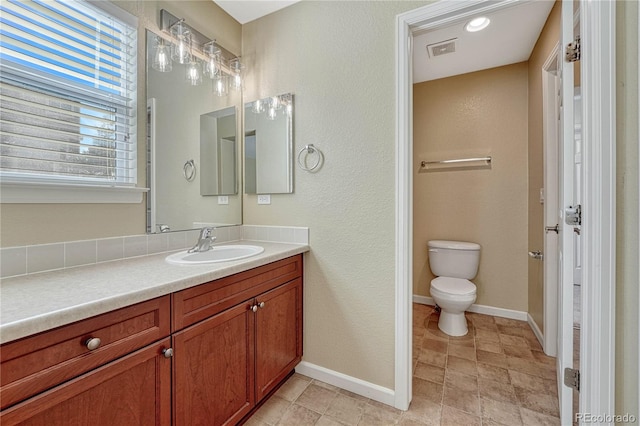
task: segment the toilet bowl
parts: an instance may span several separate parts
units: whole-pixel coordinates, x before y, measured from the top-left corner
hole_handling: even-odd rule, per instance
[[[480,250],[480,245],[475,243],[455,241],[434,240],[428,242],[430,267],[436,278],[431,281],[430,289],[431,295],[435,302],[441,309],[438,325],[439,329],[450,336],[463,336],[469,333],[464,312],[475,302],[477,287],[469,280],[476,276],[479,264]]]

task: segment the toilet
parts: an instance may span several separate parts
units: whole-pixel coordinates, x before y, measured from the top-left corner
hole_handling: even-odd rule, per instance
[[[481,245],[470,242],[436,240],[428,241],[428,254],[431,271],[436,277],[430,283],[430,293],[435,302],[441,309],[438,325],[439,329],[450,336],[463,336],[469,333],[464,313],[476,300],[476,286],[469,280],[475,277],[478,270]]]

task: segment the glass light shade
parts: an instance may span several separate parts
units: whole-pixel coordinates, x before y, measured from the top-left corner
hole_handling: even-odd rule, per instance
[[[172,69],[172,61],[170,55],[170,50],[165,41],[165,40],[159,37],[156,37],[156,43],[154,49],[154,53],[153,57],[152,68],[158,71],[163,72],[170,72]]]
[[[221,62],[220,49],[214,45],[214,42],[209,42],[203,46],[203,52],[207,59],[204,64],[204,72],[209,78],[214,79],[221,71]]]
[[[229,61],[229,66],[231,70],[231,87],[236,91],[241,91],[243,84],[243,78],[242,71],[244,67],[240,62],[239,58],[235,58]]]
[[[191,44],[192,42],[190,29],[180,21],[177,22],[171,27],[170,32],[175,41],[172,45],[172,59],[181,64],[188,64],[191,60]]]
[[[202,68],[200,62],[194,59],[186,66],[186,80],[192,85],[198,85],[202,83]]]
[[[222,73],[218,73],[220,74],[213,79],[213,90],[216,95],[220,97],[226,96],[228,93],[228,87],[227,76]]]

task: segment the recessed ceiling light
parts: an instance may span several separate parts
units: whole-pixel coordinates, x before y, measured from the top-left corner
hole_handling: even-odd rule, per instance
[[[485,29],[490,23],[490,19],[486,17],[479,17],[472,20],[466,24],[465,29],[466,31],[471,32],[476,32]]]

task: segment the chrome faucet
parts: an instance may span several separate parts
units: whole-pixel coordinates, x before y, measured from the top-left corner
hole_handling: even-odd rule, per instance
[[[214,228],[209,227],[205,227],[201,229],[199,237],[197,242],[192,248],[188,250],[188,253],[205,252],[211,249],[211,244],[217,239],[211,235]]]

